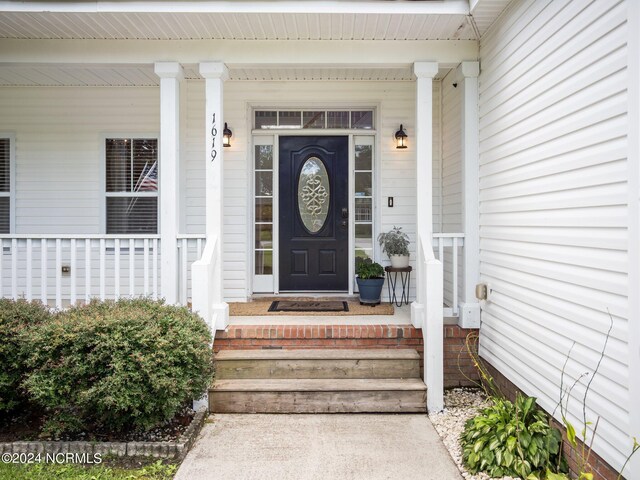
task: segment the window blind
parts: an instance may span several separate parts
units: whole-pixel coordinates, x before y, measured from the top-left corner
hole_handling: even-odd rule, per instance
[[[119,138],[106,140],[106,231],[110,234],[156,234],[158,230],[158,150],[157,139],[142,139]]]
[[[11,187],[10,176],[11,161],[10,154],[10,139],[6,138],[0,138],[0,233],[5,234],[10,233],[10,185]]]

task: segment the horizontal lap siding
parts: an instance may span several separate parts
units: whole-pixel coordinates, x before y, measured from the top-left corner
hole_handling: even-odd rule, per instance
[[[441,100],[442,122],[442,167],[441,171],[442,193],[442,220],[441,231],[447,233],[458,233],[463,232],[462,219],[462,96],[463,86],[458,74],[458,69],[452,69],[442,80],[442,95]],[[452,248],[445,248],[443,261],[444,283],[444,303],[452,307],[455,302],[453,296],[453,269]],[[458,285],[463,285],[463,249],[458,249]],[[456,83],[457,87],[452,86]]]
[[[614,326],[599,374],[593,382],[587,405],[587,421],[601,417],[593,449],[616,468],[620,468],[632,443],[629,433],[627,273],[626,88],[626,5],[623,1],[516,0],[481,42],[480,111],[480,223],[482,280],[490,284],[494,294],[482,313],[481,353],[521,389],[537,397],[544,408],[553,412],[559,398],[561,369],[569,349],[575,341],[564,384],[571,384],[581,373],[595,369],[609,324],[608,309],[614,318]],[[570,404],[570,420],[581,430],[583,382],[574,390]]]
[[[52,234],[73,233],[97,234],[105,231],[101,223],[104,187],[101,181],[103,169],[103,135],[109,133],[123,135],[131,133],[157,135],[159,131],[159,92],[157,88],[65,88],[2,87],[0,91],[0,131],[15,132],[16,144],[16,233],[48,233]]]
[[[302,81],[296,82],[230,81],[225,83],[225,99],[224,112],[225,120],[233,132],[232,147],[224,150],[224,169],[225,233],[224,237],[225,277],[225,298],[233,302],[247,299],[250,281],[247,277],[251,236],[250,213],[252,205],[247,201],[251,194],[251,162],[250,135],[252,120],[248,109],[250,105],[274,107],[379,107],[381,125],[377,125],[380,174],[378,188],[381,224],[379,228],[387,230],[397,225],[409,234],[412,242],[410,248],[412,263],[415,259],[415,218],[416,212],[415,147],[415,84],[411,82],[334,82]],[[188,155],[183,165],[186,185],[184,193],[186,228],[187,233],[204,233],[204,177],[203,173],[204,151],[204,83],[200,81],[188,81],[186,89],[186,126],[183,149]],[[439,212],[439,185],[438,146],[434,144],[434,210]],[[409,137],[409,149],[396,150],[393,136],[402,122]],[[439,112],[434,107],[434,131],[438,139]],[[387,207],[387,196],[394,196],[394,208]],[[387,260],[386,255],[378,254],[378,260]],[[415,298],[415,282],[412,283],[412,298]],[[438,84],[433,91],[438,95]]]

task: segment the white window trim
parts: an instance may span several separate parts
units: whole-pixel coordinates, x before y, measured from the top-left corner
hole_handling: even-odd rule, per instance
[[[9,234],[13,234],[16,233],[16,220],[15,216],[16,190],[16,135],[12,132],[0,132],[0,138],[8,139],[10,143],[10,154],[9,167],[10,171],[9,184],[9,192],[0,192],[0,197],[9,197]]]
[[[131,132],[127,133],[119,132],[112,133],[102,133],[100,137],[101,144],[100,147],[100,159],[101,163],[100,172],[101,193],[100,204],[100,230],[102,234],[107,234],[106,215],[106,199],[109,197],[128,197],[132,196],[149,197],[158,197],[157,222],[157,232],[153,235],[159,235],[161,230],[160,219],[160,186],[162,171],[160,163],[160,136],[158,132]],[[139,192],[133,196],[130,192],[107,192],[106,185],[106,139],[154,139],[157,141],[158,173],[158,192]],[[122,234],[112,234],[115,236],[122,236]]]

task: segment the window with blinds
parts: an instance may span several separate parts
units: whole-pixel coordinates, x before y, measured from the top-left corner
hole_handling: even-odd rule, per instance
[[[10,139],[6,138],[0,138],[0,234],[6,234],[10,233],[10,221],[11,211],[10,207],[11,183],[10,179],[11,171],[11,156]]]
[[[118,138],[106,139],[106,234],[158,234],[158,139]]]

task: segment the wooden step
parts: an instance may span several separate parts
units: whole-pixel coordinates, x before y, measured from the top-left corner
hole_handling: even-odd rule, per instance
[[[426,387],[422,380],[414,378],[404,379],[310,379],[306,379],[240,379],[216,380],[209,392],[209,400],[210,412],[218,413],[374,413],[426,412]]]
[[[415,350],[403,349],[301,349],[299,350],[227,350],[217,353],[215,357],[217,379],[270,379],[313,378],[318,379],[373,378],[420,378],[420,356]]]

